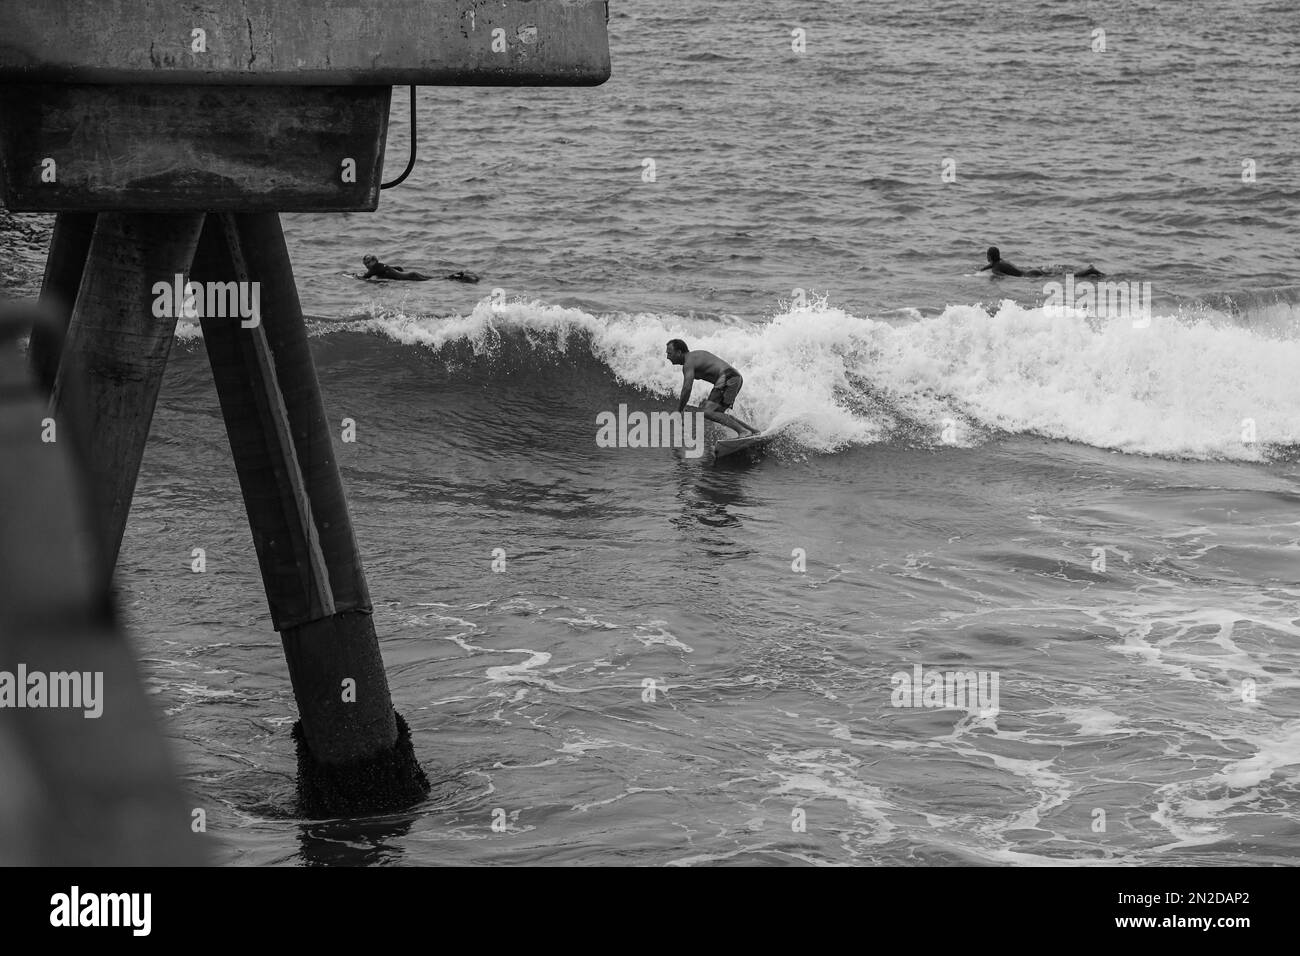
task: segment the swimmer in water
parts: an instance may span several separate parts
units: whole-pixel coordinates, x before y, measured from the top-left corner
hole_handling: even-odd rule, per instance
[[[409,271],[397,266],[391,266],[381,262],[373,255],[368,254],[363,257],[363,263],[367,268],[367,273],[355,276],[364,280],[375,278],[395,280],[426,281],[434,278],[417,271]],[[477,275],[463,270],[444,277],[449,280],[471,283],[476,283],[480,280]]]
[[[993,275],[1005,275],[1027,277],[1038,277],[1057,274],[1039,269],[1022,270],[1010,262],[1001,258],[998,248],[992,246],[987,249],[988,263],[977,271],[992,270]],[[1104,273],[1099,272],[1090,264],[1087,269],[1073,273],[1076,278],[1095,277],[1104,277]]]

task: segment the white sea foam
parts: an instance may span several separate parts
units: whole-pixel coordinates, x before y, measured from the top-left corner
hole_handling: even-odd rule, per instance
[[[437,350],[453,344],[469,346],[476,355],[492,355],[509,334],[558,353],[587,348],[622,383],[668,399],[680,385],[680,371],[663,359],[664,342],[674,336],[720,355],[740,369],[746,380],[736,412],[764,426],[792,423],[791,435],[806,449],[823,452],[900,437],[920,444],[976,444],[994,430],[1048,437],[1143,454],[1207,459],[1262,460],[1267,448],[1300,444],[1300,375],[1300,341],[1268,337],[1248,328],[1182,316],[1154,315],[1148,328],[1071,313],[1056,317],[1005,300],[993,315],[978,306],[952,305],[940,315],[892,323],[857,317],[823,302],[752,324],[654,314],[593,315],[578,309],[520,301],[495,309],[485,299],[469,315],[438,318],[383,312],[348,328],[377,332],[399,343]],[[1256,441],[1242,441],[1247,419],[1253,424]]]

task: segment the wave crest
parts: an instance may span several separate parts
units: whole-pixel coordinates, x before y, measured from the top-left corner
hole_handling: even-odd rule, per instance
[[[822,301],[757,322],[647,313],[594,315],[579,309],[522,300],[494,307],[485,299],[469,315],[438,318],[385,311],[345,326],[436,353],[461,374],[489,374],[501,364],[566,363],[587,373],[587,389],[599,388],[595,373],[612,374],[618,383],[669,400],[680,385],[680,371],[665,361],[664,344],[673,337],[716,353],[739,368],[745,379],[736,414],[760,427],[791,423],[792,434],[806,449],[823,452],[884,441],[973,445],[996,433],[1031,434],[1149,455],[1206,459],[1265,460],[1275,450],[1300,445],[1300,341],[1267,337],[1255,329],[1187,315],[1154,315],[1147,327],[1071,313],[1058,318],[1007,300],[991,312],[980,306],[949,306],[941,315],[882,321],[858,317]],[[697,384],[696,400],[707,393]]]

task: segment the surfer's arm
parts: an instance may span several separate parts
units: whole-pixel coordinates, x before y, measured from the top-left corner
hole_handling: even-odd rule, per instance
[[[684,381],[682,390],[680,395],[678,413],[684,411],[690,399],[692,393],[694,381],[694,374],[692,370],[684,370],[683,375]]]
[[[987,264],[979,268],[977,272],[982,272],[988,270],[992,268],[992,264]]]

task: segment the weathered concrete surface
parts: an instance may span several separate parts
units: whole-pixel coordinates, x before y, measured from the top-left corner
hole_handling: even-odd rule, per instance
[[[202,3],[185,0],[53,0],[0,0],[0,82],[268,84],[323,85],[596,85],[609,78],[606,0],[215,0]],[[203,29],[206,52],[194,51],[194,29]]]
[[[208,216],[194,262],[192,278],[200,282],[259,282],[261,322],[246,329],[239,318],[202,317],[204,337],[247,510],[275,628],[282,632],[347,610],[370,612],[372,606],[348,509],[333,442],[336,419],[327,418],[279,217],[274,214]]]
[[[97,534],[103,548],[103,579],[107,581],[116,562],[177,319],[153,315],[154,284],[189,272],[204,220],[204,214],[164,215],[109,213],[98,217],[54,384],[51,407],[61,438],[78,450],[87,472]]]
[[[391,87],[190,87],[182,86],[0,85],[0,196],[10,210],[28,212],[232,210],[249,211],[373,211],[378,205]],[[354,162],[354,181],[343,180],[344,159]],[[54,161],[54,182],[42,181],[47,159]]]
[[[40,295],[43,317],[32,328],[28,353],[29,361],[44,394],[52,393],[64,342],[87,259],[97,216],[91,213],[60,213],[51,236],[45,273]]]

